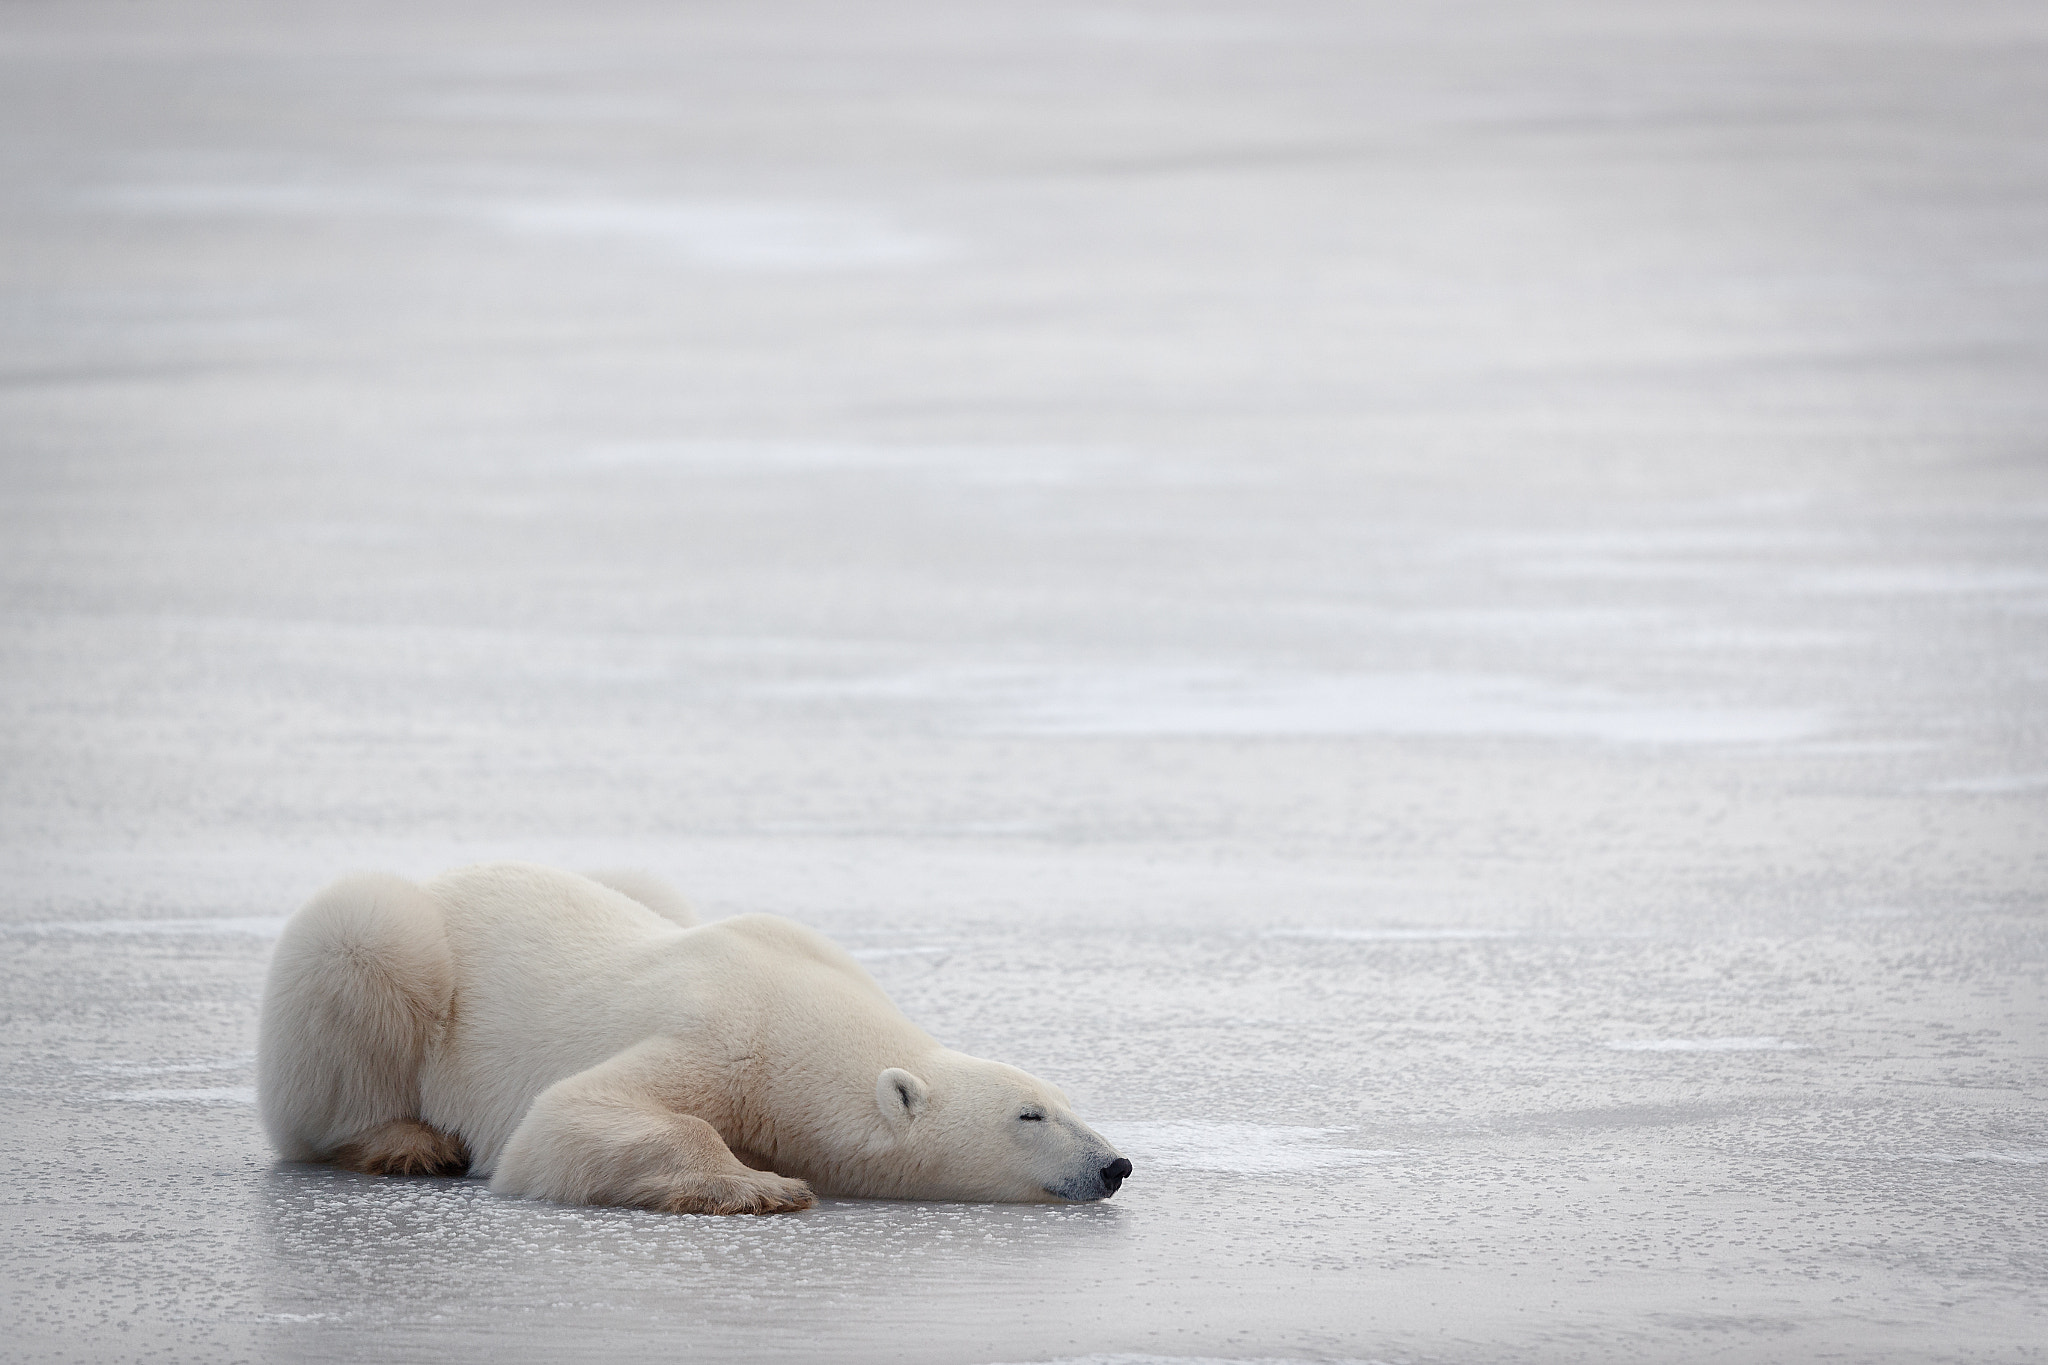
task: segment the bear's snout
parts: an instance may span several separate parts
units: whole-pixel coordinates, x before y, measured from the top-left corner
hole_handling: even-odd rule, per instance
[[[1120,1157],[1101,1169],[1100,1177],[1107,1197],[1116,1193],[1124,1179],[1132,1173],[1132,1163],[1126,1158]]]

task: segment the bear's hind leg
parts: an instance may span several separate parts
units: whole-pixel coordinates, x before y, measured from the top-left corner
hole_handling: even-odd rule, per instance
[[[536,1098],[498,1158],[490,1188],[497,1193],[569,1203],[618,1205],[678,1213],[757,1214],[800,1211],[816,1204],[808,1184],[741,1164],[710,1122],[677,1107],[676,1086],[687,1063],[670,1040],[651,1040],[584,1072],[563,1079]]]
[[[413,1119],[395,1119],[353,1136],[333,1150],[330,1160],[345,1169],[373,1175],[461,1175],[467,1171],[471,1159],[462,1139]]]
[[[422,1062],[443,1028],[453,995],[453,965],[441,909],[423,889],[393,876],[359,873],[324,890],[290,919],[282,933],[267,976],[258,1031],[257,1080],[259,1111],[273,1144],[288,1161],[332,1161],[341,1146],[421,1113],[419,1077]]]

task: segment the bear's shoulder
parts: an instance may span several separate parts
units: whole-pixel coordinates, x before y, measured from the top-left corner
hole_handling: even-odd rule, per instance
[[[780,960],[792,964],[804,963],[849,972],[863,978],[867,975],[851,955],[823,935],[796,922],[777,915],[754,912],[700,925],[686,933],[709,946],[717,942],[771,961]]]

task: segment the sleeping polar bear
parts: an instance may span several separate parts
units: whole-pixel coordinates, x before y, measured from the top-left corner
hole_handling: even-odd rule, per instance
[[[678,1212],[767,1213],[810,1208],[814,1190],[844,1196],[1022,1202],[1097,1201],[1113,1195],[1132,1166],[1075,1116],[1059,1090],[1015,1068],[947,1050],[909,1022],[851,956],[821,936],[776,916],[750,915],[699,926],[673,891],[643,874],[580,876],[521,863],[452,871],[422,886],[377,873],[348,877],[314,898],[287,923],[266,979],[258,1041],[258,1101],[269,1138],[288,1161],[326,1161],[374,1174],[475,1173],[507,1195]]]

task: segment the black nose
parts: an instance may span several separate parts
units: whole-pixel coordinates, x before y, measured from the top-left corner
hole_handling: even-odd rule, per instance
[[[1100,1175],[1107,1194],[1115,1194],[1123,1180],[1131,1174],[1133,1168],[1131,1162],[1127,1159],[1120,1157],[1100,1170]]]

